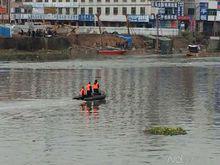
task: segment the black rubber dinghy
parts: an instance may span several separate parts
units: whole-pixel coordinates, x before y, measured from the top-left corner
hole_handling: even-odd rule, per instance
[[[101,93],[101,94],[92,95],[91,97],[84,97],[84,98],[80,96],[77,96],[72,99],[80,100],[89,101],[100,100],[104,100],[106,98],[106,94],[105,93]]]

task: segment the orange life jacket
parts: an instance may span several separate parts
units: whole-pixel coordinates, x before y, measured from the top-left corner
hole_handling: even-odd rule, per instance
[[[82,97],[83,96],[84,96],[86,92],[85,89],[81,89],[80,93]]]
[[[90,92],[91,86],[91,84],[87,84],[86,88],[88,92],[89,90]]]
[[[99,89],[99,84],[97,83],[95,84],[93,84],[93,89]]]

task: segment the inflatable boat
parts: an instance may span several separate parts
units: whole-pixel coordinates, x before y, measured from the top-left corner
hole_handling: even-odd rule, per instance
[[[86,97],[78,96],[77,96],[72,99],[80,100],[89,101],[100,100],[104,100],[106,96],[106,94],[104,93],[99,93],[101,94],[96,94],[88,97],[87,95]]]

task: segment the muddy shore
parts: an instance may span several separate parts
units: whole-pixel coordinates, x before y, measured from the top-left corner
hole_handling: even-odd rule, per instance
[[[4,39],[0,38],[0,60],[5,61],[51,61],[71,59],[82,58],[105,58],[105,56],[99,55],[97,53],[97,44],[100,45],[100,35],[88,34],[83,34],[79,35],[73,34],[63,36],[58,36],[50,38],[33,38],[25,36],[18,36],[8,39]],[[134,36],[132,46],[129,50],[128,48],[126,55],[149,55],[156,54],[161,55],[157,52],[155,52],[154,45],[154,41],[142,36]],[[170,56],[174,56],[182,54],[182,56],[186,55],[187,51],[187,47],[188,41],[184,38],[180,37],[172,38],[172,54],[164,54],[163,57]],[[123,40],[113,35],[102,35],[102,40],[106,45],[111,46],[116,46],[113,44],[123,42]],[[200,55],[201,56],[220,56],[220,52],[216,52],[206,51],[204,48]]]

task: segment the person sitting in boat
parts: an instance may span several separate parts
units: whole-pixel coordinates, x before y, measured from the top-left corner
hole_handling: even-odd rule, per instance
[[[94,94],[99,94],[99,84],[97,80],[96,79],[93,85],[93,88]]]
[[[87,93],[88,98],[90,95],[91,97],[92,91],[92,87],[90,82],[89,81],[86,87]]]
[[[80,94],[82,98],[85,98],[86,94],[86,92],[83,85],[80,91]]]

